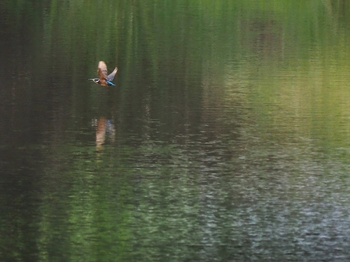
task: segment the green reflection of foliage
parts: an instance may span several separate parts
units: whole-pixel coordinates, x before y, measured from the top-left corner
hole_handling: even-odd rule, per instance
[[[40,210],[42,214],[40,225],[40,233],[38,237],[38,247],[42,261],[51,261],[59,258],[69,261],[128,261],[130,246],[132,217],[132,211],[127,203],[128,196],[132,190],[128,181],[131,170],[121,163],[119,164],[114,161],[108,163],[114,166],[118,164],[118,167],[110,168],[101,165],[92,160],[96,157],[95,147],[76,148],[72,147],[61,147],[55,151],[54,159],[66,165],[52,169],[52,162],[46,173],[52,180],[47,180],[43,186],[45,189]],[[104,154],[114,154],[106,149]],[[65,153],[66,157],[61,153]]]

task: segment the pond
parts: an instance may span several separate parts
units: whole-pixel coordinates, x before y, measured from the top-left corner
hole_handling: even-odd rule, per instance
[[[350,85],[350,32],[349,21],[350,4],[345,1],[212,1],[183,0],[173,1],[105,1],[104,5],[91,1],[34,1],[5,0],[0,5],[0,78],[0,261],[350,261]],[[113,87],[99,86],[87,79],[97,77],[98,61],[105,61],[109,72],[118,67]]]

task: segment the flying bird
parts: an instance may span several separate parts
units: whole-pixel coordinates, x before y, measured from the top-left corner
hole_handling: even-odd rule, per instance
[[[111,72],[108,76],[107,74],[107,67],[104,61],[99,61],[98,66],[98,70],[97,70],[99,77],[100,78],[94,78],[88,79],[91,81],[102,86],[115,86],[115,85],[112,81],[114,78],[118,70],[118,69],[116,66],[112,73]]]

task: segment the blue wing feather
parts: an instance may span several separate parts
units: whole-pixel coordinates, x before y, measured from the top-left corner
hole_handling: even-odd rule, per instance
[[[114,86],[116,85],[112,82],[107,80],[108,85]]]

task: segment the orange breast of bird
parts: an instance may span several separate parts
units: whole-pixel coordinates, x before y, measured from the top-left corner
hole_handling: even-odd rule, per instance
[[[100,79],[100,80],[99,84],[103,86],[108,86],[108,84],[106,80],[104,79]]]
[[[97,72],[98,72],[99,77],[100,81],[99,84],[103,86],[108,86],[107,80],[106,79],[107,77],[105,73],[103,72],[102,72],[101,68],[98,68]]]

